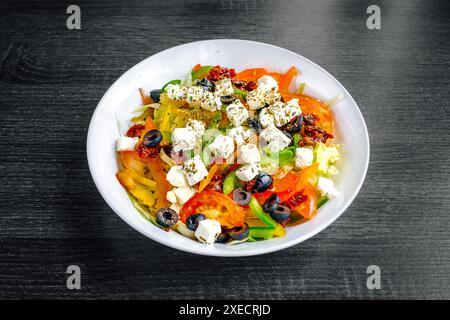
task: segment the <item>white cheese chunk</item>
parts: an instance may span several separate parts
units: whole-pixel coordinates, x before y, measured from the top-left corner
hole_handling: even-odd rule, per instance
[[[243,144],[239,149],[240,153],[239,158],[240,156],[240,162],[249,164],[252,163],[258,163],[262,160],[261,159],[260,153],[258,148],[257,145],[253,144]]]
[[[190,187],[181,187],[173,189],[173,193],[175,194],[178,204],[182,205],[188,201],[196,192],[196,191],[194,188]]]
[[[117,141],[116,150],[119,151],[134,151],[136,145],[139,141],[139,138],[137,137],[134,138],[125,136],[121,136]]]
[[[334,182],[331,180],[327,178],[321,177],[319,177],[317,184],[318,189],[320,192],[322,196],[324,196],[330,193],[334,188]]]
[[[189,185],[192,186],[196,184],[205,178],[208,174],[208,172],[206,168],[199,155],[196,155],[191,159],[185,162],[183,166],[183,170],[187,179]]]
[[[255,136],[255,132],[251,129],[245,129],[245,128],[241,126],[239,127],[234,127],[227,132],[227,136],[228,136],[233,139],[236,144],[238,146],[243,144],[248,141]]]
[[[235,92],[234,91],[231,80],[229,78],[225,78],[225,79],[220,80],[215,83],[215,93],[219,96],[229,96],[233,94]]]
[[[177,128],[173,130],[171,140],[172,138],[173,148],[175,152],[191,150],[194,148],[196,140],[196,136],[193,130],[189,128]]]
[[[295,153],[295,164],[296,168],[301,168],[306,167],[312,165],[314,157],[313,149],[309,148],[301,147],[303,148],[296,148]]]
[[[274,125],[274,121],[275,121],[273,116],[270,112],[268,108],[266,108],[262,110],[259,115],[259,121],[262,127],[265,128],[269,127],[273,125]]]
[[[289,107],[295,108],[299,108],[300,109],[300,113],[302,113],[301,109],[299,105],[299,99],[295,98],[294,98],[290,100],[285,104]]]
[[[255,90],[252,91],[247,94],[246,99],[248,105],[251,110],[256,110],[264,107],[267,105],[271,105],[276,102],[281,100],[281,96],[277,89],[275,88],[268,89],[268,88],[264,86],[260,86]]]
[[[249,181],[253,179],[259,172],[260,174],[261,169],[260,165],[257,163],[249,163],[251,164],[246,164],[244,165],[236,171],[236,177],[242,181]]]
[[[269,112],[273,115],[275,125],[278,127],[283,126],[289,122],[295,117],[301,114],[301,110],[299,106],[292,103],[289,104],[285,104],[281,102],[277,102],[267,108]]]
[[[234,100],[229,106],[226,107],[226,110],[227,116],[230,121],[235,127],[239,127],[240,126],[248,119],[249,115],[248,111],[239,99]]]
[[[195,232],[195,236],[198,240],[199,242],[207,244],[213,244],[216,240],[218,236],[221,232],[221,227],[220,223],[216,220],[209,219],[205,219],[205,220],[200,221],[198,226]]]
[[[173,203],[177,203],[177,199],[175,194],[174,191],[168,191],[166,194],[166,198],[169,202]]]
[[[204,96],[205,95],[205,91],[202,87],[198,86],[192,86],[187,89],[186,95],[186,99],[188,103],[192,106],[200,106]]]
[[[193,119],[189,119],[186,125],[186,128],[189,128],[194,132],[197,139],[203,137],[205,130],[205,126],[204,122],[197,120]]]
[[[179,166],[172,166],[166,176],[166,179],[172,186],[177,187],[186,187],[188,186],[188,182],[186,178],[184,173],[183,168],[180,164]]]
[[[277,152],[289,146],[291,139],[288,137],[281,131],[275,127],[269,127],[261,131],[260,137],[268,143],[268,148],[273,152]]]
[[[169,208],[174,210],[175,212],[179,213],[180,210],[182,206],[177,203],[172,203]]]
[[[207,91],[206,90],[202,99],[201,106],[201,107],[206,110],[211,111],[213,112],[221,109],[222,105],[222,103],[219,96],[213,93]]]
[[[232,138],[219,134],[214,140],[208,147],[211,152],[214,156],[222,158],[227,159],[233,154],[234,150],[234,142]]]
[[[178,101],[186,99],[187,89],[186,87],[178,85],[179,84],[170,84],[166,86],[165,90],[168,97],[173,100]]]
[[[273,77],[265,75],[258,79],[257,83],[259,87],[264,87],[268,89],[273,89],[274,87],[277,91],[278,89],[278,84],[276,80]]]

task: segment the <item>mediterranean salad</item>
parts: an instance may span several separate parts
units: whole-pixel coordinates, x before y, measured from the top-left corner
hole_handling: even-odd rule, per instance
[[[334,180],[338,172],[336,164],[340,157],[340,148],[333,140],[333,118],[330,108],[337,98],[326,103],[304,93],[305,83],[294,88],[301,71],[293,66],[282,74],[265,68],[252,68],[237,72],[232,68],[197,64],[185,79],[177,79],[147,93],[143,88],[139,90],[142,103],[131,119],[131,126],[119,137],[116,148],[119,161],[119,170],[115,176],[126,190],[133,204],[144,217],[157,226],[168,231],[172,229],[187,237],[205,244],[221,243],[232,244],[265,240],[284,236],[286,228],[313,219],[320,207],[339,192],[334,188]]]

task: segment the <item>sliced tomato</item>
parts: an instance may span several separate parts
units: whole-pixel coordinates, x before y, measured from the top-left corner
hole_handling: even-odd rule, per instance
[[[220,222],[221,226],[229,228],[243,226],[244,222],[244,212],[243,208],[239,206],[230,198],[220,192],[212,191],[204,191],[195,195],[184,204],[179,213],[180,220],[185,223],[187,218],[192,215],[198,213],[204,213],[208,219],[214,219]]]
[[[317,193],[314,187],[309,183],[306,183],[300,186],[303,195],[307,196],[307,200],[292,208],[292,210],[298,213],[304,217],[304,218],[311,219],[314,217],[317,212]]]

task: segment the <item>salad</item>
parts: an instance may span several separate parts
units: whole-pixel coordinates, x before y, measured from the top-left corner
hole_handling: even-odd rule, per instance
[[[333,119],[330,107],[338,98],[326,103],[304,93],[305,84],[292,88],[300,71],[292,66],[283,74],[263,68],[252,68],[237,72],[233,69],[220,66],[196,65],[185,79],[176,79],[148,93],[140,89],[142,104],[131,119],[131,126],[116,142],[120,169],[115,176],[128,193],[133,204],[146,219],[165,230],[174,230],[187,237],[205,244],[219,243],[232,244],[265,240],[285,236],[285,228],[313,219],[320,207],[338,194],[333,181],[338,172],[336,164],[340,156],[340,147],[333,142]]]

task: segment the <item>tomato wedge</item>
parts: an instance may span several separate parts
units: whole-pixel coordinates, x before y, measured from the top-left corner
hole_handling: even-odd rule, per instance
[[[317,211],[317,193],[313,186],[312,185],[308,183],[304,184],[298,187],[300,187],[302,191],[302,195],[303,195],[307,196],[307,200],[292,208],[291,209],[296,212],[303,216],[304,218],[311,219],[316,215]]]
[[[220,192],[212,191],[204,191],[195,195],[184,204],[179,213],[180,219],[184,224],[189,216],[198,213],[204,213],[208,219],[213,219],[218,220],[223,227],[231,228],[243,226],[244,222],[244,212],[243,208],[239,206],[230,198]]]

